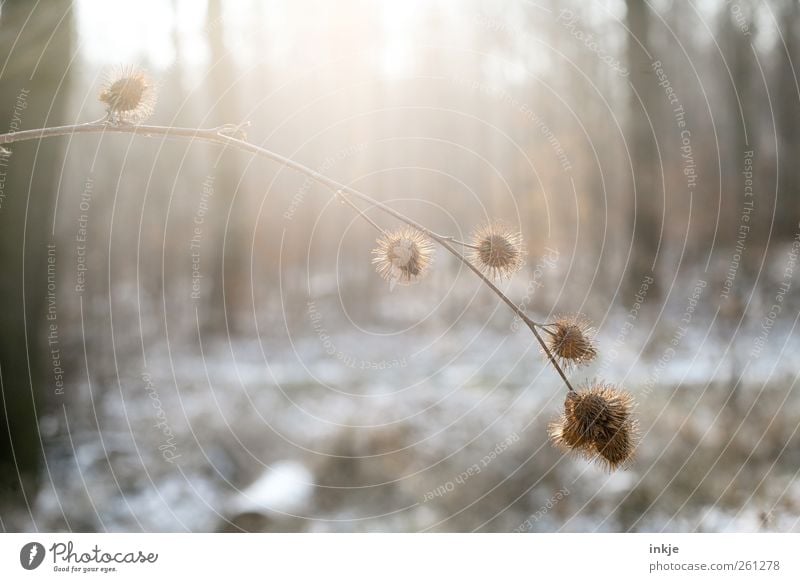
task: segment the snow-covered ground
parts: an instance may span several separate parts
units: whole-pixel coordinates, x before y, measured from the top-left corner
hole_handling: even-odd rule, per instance
[[[642,441],[631,469],[613,474],[552,448],[545,428],[563,404],[564,389],[525,330],[510,331],[510,318],[442,327],[432,325],[406,332],[368,333],[350,328],[321,306],[322,317],[252,337],[184,337],[146,341],[146,365],[140,354],[118,357],[110,374],[70,385],[73,401],[41,422],[48,447],[46,480],[31,509],[37,526],[45,529],[179,531],[237,530],[280,531],[636,531],[685,530],[713,531],[800,530],[800,439],[797,435],[800,401],[795,385],[798,337],[786,312],[770,329],[767,348],[753,358],[751,346],[762,330],[760,314],[744,318],[740,329],[705,309],[680,333],[681,306],[625,325],[627,308],[610,312],[599,331],[600,360],[572,374],[576,383],[596,375],[624,384],[637,398]],[[23,511],[17,517],[20,528],[33,527]],[[90,361],[99,369],[101,361],[112,354],[93,354]]]

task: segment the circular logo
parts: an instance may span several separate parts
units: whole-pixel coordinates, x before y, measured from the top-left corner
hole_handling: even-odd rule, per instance
[[[20,562],[23,568],[27,570],[32,570],[40,566],[44,559],[45,555],[45,549],[43,545],[37,542],[29,542],[23,546],[20,552]]]

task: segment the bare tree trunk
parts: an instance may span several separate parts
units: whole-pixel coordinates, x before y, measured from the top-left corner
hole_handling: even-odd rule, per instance
[[[800,3],[796,0],[786,1],[781,12],[781,25],[784,42],[775,43],[777,70],[777,111],[779,143],[778,149],[779,163],[778,192],[776,219],[776,235],[791,239],[797,231],[798,212],[800,208],[798,201],[800,193],[800,167],[797,162],[800,151],[800,98],[798,94],[797,80],[798,71],[791,70],[800,60],[800,54],[797,50],[798,18],[800,18]]]
[[[223,308],[228,311],[228,327],[233,331],[236,323],[236,313],[247,305],[249,285],[246,237],[238,224],[240,217],[236,211],[234,197],[238,188],[246,190],[244,183],[240,184],[243,172],[241,161],[235,152],[223,151],[215,167],[209,170],[213,175],[214,209],[211,213],[213,224],[204,253],[209,253],[209,260],[203,262],[211,266],[211,291],[208,296],[203,315],[204,326],[210,329],[221,329],[225,324]],[[209,117],[213,125],[241,121],[239,93],[236,89],[237,79],[234,62],[225,44],[225,22],[222,0],[210,0],[208,6],[207,21],[212,67],[209,76],[211,87],[209,93],[215,100],[212,113]]]
[[[0,263],[3,273],[0,279],[0,370],[2,381],[0,404],[0,515],[6,503],[19,506],[23,495],[30,504],[43,454],[37,420],[43,409],[63,397],[63,386],[59,391],[56,338],[58,298],[54,281],[60,253],[52,244],[52,208],[64,143],[53,141],[14,144],[11,155],[0,160]],[[67,73],[72,50],[72,9],[70,0],[53,0],[44,5],[22,0],[8,0],[3,3],[0,25],[0,54],[4,56],[0,78],[0,128],[5,131],[63,123],[67,94]]]
[[[654,273],[661,229],[661,206],[662,194],[657,172],[659,167],[656,144],[649,122],[657,118],[656,112],[658,108],[657,82],[650,72],[651,60],[644,48],[651,50],[650,41],[648,6],[641,0],[627,0],[627,23],[629,31],[627,48],[631,82],[632,86],[627,136],[633,167],[634,176],[631,199],[635,204],[633,252],[628,272],[628,287],[633,290],[638,289],[644,277]],[[658,292],[658,277],[650,288],[650,294],[656,296]]]

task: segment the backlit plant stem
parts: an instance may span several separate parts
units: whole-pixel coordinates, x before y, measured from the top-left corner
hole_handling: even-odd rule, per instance
[[[459,251],[453,245],[476,248],[471,244],[456,240],[452,237],[438,234],[385,204],[355,189],[340,183],[300,163],[240,138],[243,134],[241,125],[225,125],[213,128],[189,128],[142,125],[109,124],[104,119],[82,124],[18,131],[0,135],[0,145],[23,141],[79,134],[104,134],[108,133],[129,134],[144,136],[198,140],[227,146],[265,158],[298,172],[326,187],[356,210],[358,214],[383,233],[383,229],[366,216],[346,195],[350,195],[375,207],[428,236],[453,255],[479,277],[529,328],[568,389],[574,391],[571,384],[537,329],[545,325],[534,321]]]

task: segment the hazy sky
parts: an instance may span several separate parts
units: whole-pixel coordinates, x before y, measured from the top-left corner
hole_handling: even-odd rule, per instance
[[[382,48],[379,58],[384,72],[389,75],[401,75],[413,69],[414,35],[418,22],[434,5],[442,16],[442,22],[456,28],[458,16],[465,18],[456,0],[376,0],[368,4],[373,12],[365,19],[364,3],[342,2],[302,2],[239,0],[224,3],[224,22],[228,45],[237,57],[251,61],[253,50],[266,46],[269,52],[262,57],[278,61],[292,58],[293,47],[302,46],[313,50],[315,43],[330,43],[332,31],[325,29],[328,24],[344,36],[357,35],[364,24],[380,28]],[[135,11],[128,0],[80,0],[78,13],[81,43],[85,57],[92,63],[111,64],[147,61],[156,68],[167,68],[175,59],[173,31],[176,24],[185,64],[204,64],[208,61],[206,5],[205,0],[176,0],[177,11],[173,13],[173,4],[162,0],[137,0]],[[249,35],[258,35],[258,42],[242,42]],[[358,39],[341,38],[342,42],[352,43]]]

